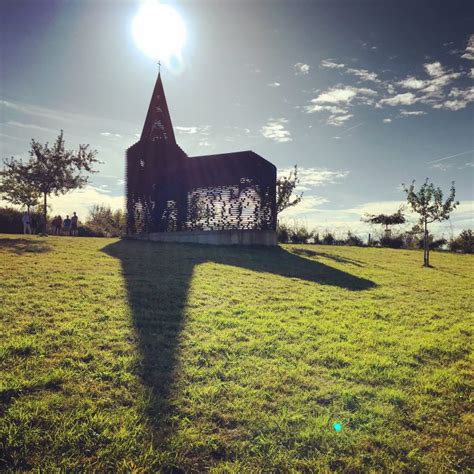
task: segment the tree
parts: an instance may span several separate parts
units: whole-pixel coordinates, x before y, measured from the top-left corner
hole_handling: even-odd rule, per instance
[[[451,251],[467,253],[474,253],[474,233],[471,229],[467,229],[462,231],[458,237],[450,242],[450,249]]]
[[[31,181],[31,174],[28,167],[24,165],[21,160],[16,160],[13,157],[8,160],[4,160],[4,168],[0,172],[0,193],[5,200],[13,204],[26,207],[29,215],[30,208],[37,205],[39,200],[40,194],[38,190],[34,187]]]
[[[385,235],[390,236],[391,231],[389,226],[404,224],[406,220],[403,214],[403,209],[401,206],[396,213],[389,215],[384,214],[374,215],[366,215],[365,219],[363,219],[364,222],[374,224],[380,224],[385,226]]]
[[[289,176],[283,176],[278,178],[276,182],[276,205],[277,213],[280,213],[284,210],[290,207],[297,205],[302,199],[303,193],[297,195],[292,199],[293,193],[296,187],[299,183],[297,165],[294,165],[294,171],[290,172]]]
[[[449,215],[457,206],[459,202],[455,200],[455,185],[452,181],[449,197],[443,202],[443,191],[439,187],[435,188],[434,184],[429,182],[428,177],[417,192],[415,190],[415,179],[408,188],[402,183],[403,189],[407,195],[407,201],[414,212],[420,215],[419,224],[421,226],[423,234],[424,266],[429,268],[429,236],[428,225],[436,221],[440,222],[449,219]]]
[[[60,133],[53,146],[50,147],[48,143],[43,145],[32,138],[30,154],[31,158],[27,165],[30,175],[31,182],[35,189],[39,191],[43,197],[43,214],[44,222],[46,225],[47,202],[47,198],[52,194],[58,195],[67,193],[69,191],[81,188],[88,182],[88,177],[83,174],[94,172],[93,165],[100,162],[96,159],[97,150],[89,150],[89,145],[80,144],[78,151],[66,150],[63,135],[63,129]]]
[[[89,215],[87,219],[86,224],[94,233],[111,237],[118,237],[124,235],[126,231],[125,215],[122,210],[119,209],[113,212],[110,206],[98,205],[94,205],[89,212]]]

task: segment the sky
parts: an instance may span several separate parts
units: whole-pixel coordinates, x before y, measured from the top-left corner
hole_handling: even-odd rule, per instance
[[[191,156],[251,149],[276,165],[282,175],[298,164],[303,203],[281,214],[280,219],[342,234],[350,229],[362,236],[374,230],[360,220],[366,213],[395,212],[405,197],[400,183],[421,183],[428,178],[447,192],[453,180],[460,203],[449,221],[433,228],[447,237],[473,225],[474,118],[474,3],[470,1],[330,0],[318,1],[164,1],[180,14],[186,26],[186,40],[180,56],[160,69],[178,144]],[[67,146],[76,149],[79,143],[89,143],[102,163],[85,189],[52,199],[52,212],[66,214],[76,210],[82,219],[94,203],[123,207],[125,150],[137,140],[142,128],[158,70],[157,62],[146,55],[135,43],[131,25],[140,7],[140,1],[3,0],[0,5],[0,157],[27,157],[31,138],[52,142],[63,128]]]

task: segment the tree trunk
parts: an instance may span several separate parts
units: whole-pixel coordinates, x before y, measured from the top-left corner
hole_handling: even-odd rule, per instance
[[[47,195],[48,194],[44,193],[44,200],[43,219],[43,233],[47,234]]]
[[[424,226],[424,265],[425,267],[429,267],[429,246],[428,235],[427,222],[425,219]]]

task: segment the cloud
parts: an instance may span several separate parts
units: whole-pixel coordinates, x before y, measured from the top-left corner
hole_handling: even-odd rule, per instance
[[[346,67],[345,66],[345,64],[340,63],[336,63],[334,62],[330,59],[326,59],[321,61],[320,66],[322,68],[337,69]]]
[[[368,70],[364,69],[360,69],[349,68],[346,72],[350,74],[352,74],[358,77],[363,81],[370,81],[374,82],[379,83],[381,82],[376,73],[370,72]]]
[[[337,106],[326,105],[312,104],[314,105],[305,106],[305,109],[307,113],[323,112],[325,111],[329,112],[333,114],[343,114],[347,113],[347,110]]]
[[[451,168],[453,166],[450,164],[440,163],[436,163],[431,166],[431,168],[436,169],[440,171],[444,172]]]
[[[474,34],[471,34],[468,40],[465,51],[461,58],[469,60],[474,60]]]
[[[416,96],[410,92],[398,94],[390,98],[383,99],[379,101],[379,104],[382,105],[396,106],[401,105],[409,105],[414,104],[417,100]]]
[[[383,121],[383,123],[388,123],[392,122],[392,119],[390,118],[384,118]]]
[[[469,103],[474,102],[474,86],[466,89],[453,88],[449,94],[450,99],[442,103],[435,105],[435,108],[439,108],[451,110],[456,111],[465,108]]]
[[[358,94],[355,88],[348,86],[345,87],[337,87],[331,88],[327,91],[322,93],[316,98],[311,101],[312,103],[319,104],[333,104],[348,103]]]
[[[100,135],[105,137],[112,138],[122,138],[122,135],[117,133],[105,132],[101,132]]]
[[[51,133],[58,133],[58,130],[55,130],[45,127],[34,124],[31,124],[14,121],[9,121],[8,120],[7,125],[14,127],[26,129],[29,129]]]
[[[397,84],[405,88],[410,89],[421,89],[425,88],[428,84],[428,81],[418,79],[412,76],[410,76],[405,79],[396,83]]]
[[[66,213],[70,215],[75,211],[83,223],[86,219],[89,211],[92,206],[102,204],[111,207],[113,210],[125,208],[125,196],[113,196],[102,188],[89,185],[82,189],[76,190],[67,194],[59,196],[51,196],[49,203],[52,208],[52,215],[61,214],[64,219]]]
[[[312,168],[298,167],[298,176],[300,180],[300,185],[307,188],[323,186],[329,184],[338,184],[340,181],[348,176],[350,172],[346,170],[330,170],[326,168]],[[288,175],[295,170],[292,168],[285,168],[278,171],[278,175]]]
[[[328,118],[326,123],[329,125],[338,126],[344,125],[343,124],[354,116],[353,114],[339,115],[335,115],[333,114]]]
[[[273,83],[269,83],[268,86],[274,88],[280,87],[281,84],[278,82],[271,82]]]
[[[432,77],[439,77],[444,75],[445,71],[440,62],[435,62],[431,63],[427,63],[423,64],[423,66],[428,75]]]
[[[0,100],[0,105],[3,107],[25,114],[25,115],[36,116],[49,119],[63,121],[67,121],[71,119],[67,114],[49,109],[41,107],[28,104],[21,104],[12,102],[5,100]]]
[[[261,134],[266,138],[273,140],[279,143],[283,143],[292,141],[291,134],[288,130],[285,129],[285,124],[288,123],[288,120],[284,118],[280,118],[276,119],[270,119],[260,130]]]
[[[174,129],[177,133],[188,134],[192,135],[193,134],[197,134],[200,130],[200,128],[195,126],[189,127],[179,126],[175,126]]]
[[[310,70],[310,66],[309,65],[304,63],[299,62],[294,65],[295,72],[296,70],[295,74],[300,75],[304,75],[308,74]]]
[[[426,115],[426,112],[422,111],[408,111],[403,109],[400,111],[400,115],[403,116],[415,116]]]

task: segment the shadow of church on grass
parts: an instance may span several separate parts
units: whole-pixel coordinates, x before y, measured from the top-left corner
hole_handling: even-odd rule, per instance
[[[174,379],[173,373],[177,365],[179,338],[184,322],[188,291],[190,287],[194,267],[202,263],[211,262],[244,268],[257,272],[265,272],[289,278],[294,278],[325,285],[330,285],[353,291],[361,291],[376,287],[374,283],[326,265],[293,254],[280,247],[267,248],[245,247],[216,247],[203,245],[158,243],[128,240],[122,240],[107,246],[102,250],[107,254],[120,260],[128,294],[128,300],[138,341],[138,347],[142,357],[141,374],[142,380],[150,388],[152,395],[147,414],[155,432],[155,439],[158,445],[163,445],[173,430],[173,425],[171,421],[170,392]]]

